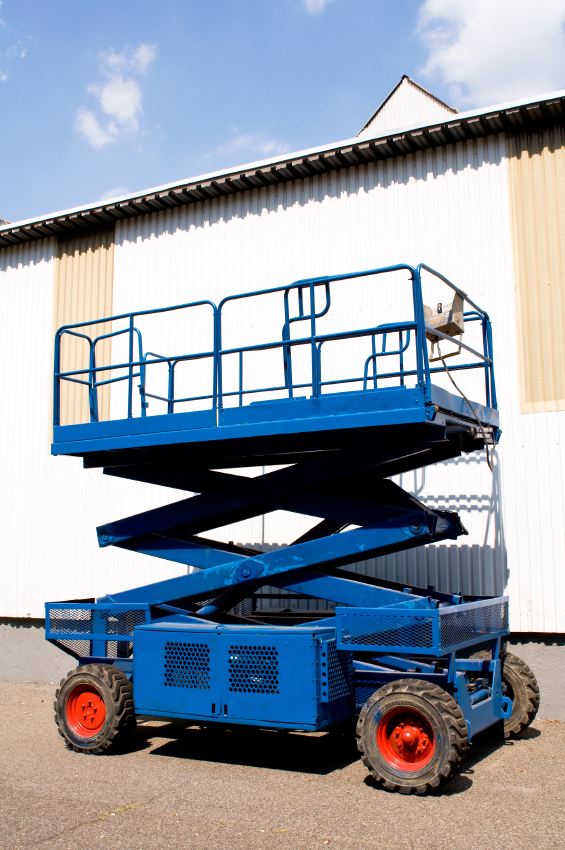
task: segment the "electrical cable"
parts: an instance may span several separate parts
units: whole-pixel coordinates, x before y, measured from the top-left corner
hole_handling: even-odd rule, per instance
[[[478,424],[483,436],[487,462],[489,468],[492,474],[494,472],[492,460],[492,455],[489,455],[489,447],[488,449],[486,434],[483,426],[473,406],[467,397],[455,382],[443,358],[439,345],[439,338],[437,338],[437,348],[439,357],[450,380],[455,388],[467,403],[473,414]],[[493,446],[493,452],[494,450],[494,444]]]

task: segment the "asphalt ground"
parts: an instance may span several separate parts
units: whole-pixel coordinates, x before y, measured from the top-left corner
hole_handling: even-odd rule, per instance
[[[386,793],[373,786],[357,754],[352,736],[292,734],[242,728],[236,731],[205,730],[179,724],[150,722],[139,726],[129,747],[113,755],[91,756],[69,751],[55,729],[52,710],[54,685],[0,682],[0,850],[85,850],[107,848],[114,850],[272,850],[383,848],[463,848],[467,850],[536,850],[540,848],[565,848],[565,725],[539,719],[517,740],[505,743],[488,732],[478,736],[460,774],[437,796],[420,797]]]

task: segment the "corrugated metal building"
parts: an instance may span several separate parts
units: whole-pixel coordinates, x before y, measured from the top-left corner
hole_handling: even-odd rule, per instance
[[[52,338],[58,325],[206,298],[217,302],[227,294],[280,285],[301,277],[366,269],[398,262],[425,262],[446,274],[489,312],[494,325],[495,365],[503,434],[491,475],[484,455],[466,457],[404,476],[401,485],[434,506],[458,510],[471,535],[463,540],[390,556],[358,567],[386,577],[466,593],[510,593],[513,630],[523,644],[529,632],[540,651],[551,645],[565,668],[564,516],[565,360],[564,334],[565,208],[565,93],[459,114],[405,76],[355,139],[219,173],[55,215],[0,227],[0,273],[3,424],[2,487],[3,575],[0,614],[6,636],[25,620],[42,618],[44,601],[95,596],[178,574],[182,567],[115,549],[98,550],[95,534],[97,524],[172,501],[170,491],[87,472],[76,461],[50,457]],[[289,543],[304,530],[309,520],[280,512],[224,529],[226,539],[268,546]],[[401,308],[399,288],[359,288],[368,306],[385,316]],[[87,399],[78,388],[63,398],[64,422],[87,420]],[[108,390],[101,400],[103,418],[108,418],[120,396]],[[65,352],[67,368],[80,368],[81,346]],[[259,313],[246,317],[257,330],[271,319]],[[346,299],[342,308],[354,322],[355,299]],[[167,331],[180,339],[179,327]]]

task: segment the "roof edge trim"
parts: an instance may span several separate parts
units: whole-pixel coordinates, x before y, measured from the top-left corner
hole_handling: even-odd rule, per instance
[[[1,226],[0,231],[0,248],[57,235],[65,236],[94,228],[106,228],[120,219],[158,212],[162,210],[307,177],[380,160],[417,152],[421,150],[503,132],[518,132],[530,128],[565,122],[565,89],[535,98],[512,102],[456,114],[444,121],[404,127],[382,136],[360,140],[356,137],[336,143],[308,149],[198,176],[185,181],[177,181],[147,190]]]

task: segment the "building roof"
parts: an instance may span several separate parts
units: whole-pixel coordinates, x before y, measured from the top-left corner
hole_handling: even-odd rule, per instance
[[[133,193],[116,198],[6,225],[0,226],[0,247],[56,236],[68,237],[95,228],[109,227],[118,220],[281,183],[449,144],[503,132],[519,132],[565,122],[565,89],[533,99],[522,100],[456,114],[443,121],[425,122],[418,126],[407,126],[396,131],[362,139],[357,138],[269,159],[172,183],[139,193]]]
[[[458,110],[446,104],[406,75],[403,75],[401,79],[377,109],[358,134],[357,138],[363,138],[396,130],[400,127],[410,124],[414,125],[430,121],[438,121],[451,115],[456,114]]]

